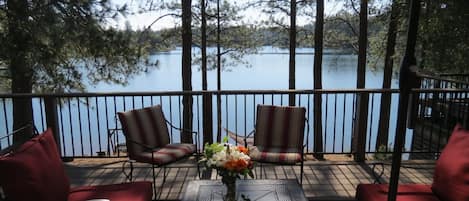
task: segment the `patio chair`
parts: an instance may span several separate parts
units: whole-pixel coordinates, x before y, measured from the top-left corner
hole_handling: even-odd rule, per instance
[[[154,184],[156,189],[156,179],[155,168],[163,167],[163,180],[162,184],[164,184],[166,180],[166,166],[195,154],[197,162],[199,158],[197,151],[197,147],[198,134],[194,131],[188,131],[176,127],[166,120],[163,113],[161,105],[155,105],[157,106],[148,107],[140,109],[136,109],[117,113],[120,120],[123,131],[126,141],[127,150],[131,168],[129,178],[132,181],[133,162],[147,163],[152,165],[153,184]],[[194,144],[182,143],[171,143],[170,140],[167,124],[176,129],[195,135]],[[197,164],[197,170],[199,174],[199,167]]]
[[[300,185],[302,183],[304,160],[304,135],[306,118],[305,117],[306,110],[304,107],[257,105],[257,116],[255,130],[246,136],[239,135],[227,130],[229,136],[238,142],[242,142],[238,139],[244,139],[245,146],[249,148],[250,152],[249,155],[253,161],[261,163],[267,163],[287,165],[295,165],[300,163],[301,168]],[[261,176],[262,174],[262,167],[261,169]]]
[[[107,185],[70,188],[70,183],[61,160],[51,128],[41,134],[36,135],[14,149],[10,149],[0,156],[0,171],[2,175],[0,178],[0,186],[3,190],[4,195],[3,200],[27,201],[33,200],[42,201],[56,201],[60,200],[77,201],[83,201],[95,199],[99,199],[115,201],[150,201],[152,197],[152,187],[151,182],[135,182]],[[3,138],[11,137],[10,134]]]

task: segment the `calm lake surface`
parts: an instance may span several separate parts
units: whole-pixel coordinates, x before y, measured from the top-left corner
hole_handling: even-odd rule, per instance
[[[289,58],[288,51],[274,48],[265,48],[257,54],[246,55],[244,59],[250,65],[242,64],[226,67],[222,73],[221,77],[222,81],[222,90],[227,90],[288,89],[288,64]],[[111,91],[115,92],[128,91],[159,91],[161,90],[178,91],[182,89],[181,73],[181,50],[178,49],[167,53],[153,55],[152,58],[159,61],[159,68],[151,72],[131,78],[127,86],[121,86],[110,84],[100,84],[87,88],[91,92],[107,92]],[[356,88],[357,66],[357,55],[347,55],[327,54],[323,56],[323,88],[328,89],[351,89]],[[296,57],[296,89],[313,89],[313,64],[314,60],[313,49],[305,48],[296,50],[299,54]],[[367,68],[366,77],[366,88],[382,88],[383,73],[382,68],[373,70]],[[192,73],[192,84],[193,90],[201,90],[201,72],[198,66],[194,66]],[[208,90],[216,90],[216,70],[208,71]],[[392,83],[393,88],[397,87],[397,81],[395,76]]]
[[[102,99],[91,99],[88,104],[80,103],[75,99],[69,100],[69,107],[60,107],[60,113],[59,120],[61,124],[63,152],[67,155],[87,155],[94,154],[98,150],[104,150],[107,145],[107,128],[119,127],[113,116],[115,112],[124,110],[132,107],[131,100]],[[257,54],[246,55],[244,58],[247,63],[226,67],[222,72],[222,90],[281,90],[288,89],[288,50],[284,50],[272,48],[265,48]],[[95,85],[88,85],[88,92],[138,92],[161,91],[180,91],[182,87],[181,74],[181,50],[177,49],[169,52],[152,55],[150,59],[159,61],[159,67],[150,72],[141,74],[129,79],[129,84],[124,86],[102,83]],[[334,104],[323,105],[323,120],[326,151],[333,152],[350,151],[349,143],[351,138],[352,122],[353,97],[348,95],[344,101],[344,96],[338,96],[337,100],[339,104],[337,109],[338,113],[334,115]],[[356,88],[357,55],[324,54],[323,59],[323,89],[352,89]],[[297,49],[296,64],[296,89],[313,89],[313,67],[314,57],[312,49]],[[249,106],[247,117],[242,118],[243,109],[239,108],[235,112],[233,99],[221,100],[231,107],[222,113],[222,126],[243,131],[247,128],[248,133],[254,125],[254,106]],[[379,117],[380,96],[375,96],[370,101],[375,107],[370,106],[369,111],[374,113],[369,119],[369,132],[372,136],[367,143],[370,151],[374,150],[374,145]],[[373,70],[368,68],[366,72],[366,88],[382,88],[383,72],[381,68]],[[11,131],[11,102],[7,100],[5,109],[0,109],[0,130],[6,130],[5,117],[9,123],[8,127]],[[397,96],[393,94],[391,107],[390,140],[394,137],[397,106]],[[198,66],[193,66],[192,83],[193,90],[201,90],[201,73]],[[168,102],[164,99],[162,103],[167,118],[171,115],[171,122],[180,122],[178,110],[168,108]],[[216,70],[208,71],[208,80],[209,90],[216,90]],[[32,102],[35,110],[34,118],[36,122],[41,122],[41,103],[38,99]],[[147,106],[152,104],[148,99],[142,100],[143,105],[134,105],[138,107]],[[410,149],[411,135],[407,135],[406,150]],[[392,82],[392,88],[397,88],[397,81],[395,76]],[[181,100],[177,97],[173,97],[174,107]],[[329,96],[329,102],[333,101],[334,96]],[[312,142],[310,138],[308,146],[312,147]],[[273,104],[279,104],[279,100],[275,100]],[[179,139],[179,135],[175,134],[174,138]],[[215,126],[216,116],[214,116],[214,128]],[[106,106],[111,109],[105,111]],[[106,117],[108,111],[111,116]],[[242,123],[235,124],[235,120]],[[335,138],[336,128],[338,134]],[[260,98],[255,103],[259,104]],[[88,112],[85,108],[91,108]],[[234,116],[237,112],[239,116]],[[82,122],[80,127],[78,122]],[[155,104],[159,104],[157,100]],[[310,125],[312,129],[312,121]]]

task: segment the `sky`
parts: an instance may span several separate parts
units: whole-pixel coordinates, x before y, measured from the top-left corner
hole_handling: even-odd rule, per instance
[[[133,29],[140,29],[147,28],[156,19],[160,16],[168,13],[168,11],[153,11],[153,12],[138,14],[129,15],[125,17],[119,17],[117,22],[111,22],[112,25],[122,28],[125,27],[126,22],[130,22],[129,23]],[[180,23],[180,19],[176,18],[166,17],[159,20],[152,25],[151,29],[158,30],[164,28],[173,28]],[[250,23],[257,20],[264,20],[268,18],[264,15],[260,14],[260,9],[245,9],[247,10],[241,11],[241,15],[244,16],[244,21]],[[138,11],[139,4],[141,5],[148,0],[112,0],[112,4],[121,5],[127,3],[130,11]],[[335,13],[342,8],[342,3],[332,2],[325,0],[325,14],[328,15]],[[297,21],[297,25],[303,25],[311,22],[312,18],[310,17],[298,17]],[[231,2],[241,4],[248,2],[250,0],[228,0]],[[193,0],[193,4],[196,0]]]

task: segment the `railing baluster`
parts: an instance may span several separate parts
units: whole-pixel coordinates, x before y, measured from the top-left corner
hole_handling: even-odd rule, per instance
[[[92,134],[91,130],[90,115],[90,110],[89,97],[86,97],[86,103],[88,107],[87,108],[87,117],[88,129],[89,135],[90,151],[90,155],[92,156],[94,152],[93,151]],[[98,136],[99,134],[99,127],[97,128],[98,130]],[[99,121],[99,119],[96,120]]]
[[[229,104],[228,95],[226,95],[224,96],[225,100],[225,128],[228,128],[229,116],[229,110],[228,106]]]
[[[61,133],[62,145],[61,143],[62,149],[62,156],[67,156],[65,140],[65,135],[64,128],[63,117],[64,119],[63,114],[62,107],[65,106],[61,103],[65,103],[59,100],[58,102],[60,105],[59,109],[60,113],[59,118],[60,118],[59,122],[60,120],[60,127]]]
[[[72,146],[72,155],[73,157],[77,156],[75,154],[75,152],[74,138],[73,131],[72,119],[71,112],[71,99],[73,98],[69,98],[67,99],[68,101],[68,105],[69,121],[70,134]]]
[[[80,135],[81,149],[81,154],[84,155],[84,151],[83,136],[82,126],[81,115],[81,111],[80,104],[81,106],[80,100],[77,96],[76,100],[77,98],[77,103],[78,117],[79,131]]]
[[[257,95],[253,94],[253,114],[252,112],[253,116],[252,121],[252,125],[255,125],[256,117],[256,106],[257,108],[256,100],[256,96]]]
[[[368,144],[368,152],[371,152],[371,146],[372,148],[371,143],[372,145],[371,141],[372,137],[373,121],[374,102],[374,99],[375,93],[371,93],[371,112],[369,114],[369,127]],[[375,147],[374,145],[373,147]]]
[[[112,155],[111,154],[110,139],[112,136],[108,136],[110,135],[109,131],[110,127],[109,126],[109,122],[108,107],[107,96],[104,96],[105,108],[106,127],[106,136],[108,156]],[[119,133],[115,133],[116,136]],[[118,152],[120,151],[118,150],[117,150]],[[115,106],[115,103],[114,104]],[[119,153],[118,154],[119,156]]]
[[[244,133],[247,133],[247,124],[246,126],[247,122],[247,104],[246,95],[245,93],[243,97],[244,99]]]
[[[234,117],[235,121],[235,133],[238,134],[238,95],[235,94],[234,96],[235,98],[235,119]]]
[[[41,125],[44,131],[44,128],[46,128],[46,125],[44,119],[44,114],[43,109],[45,106],[43,108],[44,103],[43,105],[43,98],[39,98],[39,107],[41,119]]]
[[[195,137],[197,137],[196,142],[197,140],[197,145],[200,146],[201,129],[200,122],[201,117],[200,112],[200,96],[196,96],[196,112],[197,116],[196,114],[197,120],[197,128],[198,136]],[[196,148],[198,151],[200,147],[196,147]]]
[[[6,133],[10,133],[9,128],[8,119],[7,115],[6,102],[5,98],[2,98],[3,107],[3,111],[5,120],[5,123]],[[11,142],[10,138],[7,138],[7,146],[11,146]],[[0,150],[1,148],[1,141],[0,143]]]
[[[173,116],[172,113],[172,96],[168,96],[169,106],[169,110],[170,110],[169,114],[170,118],[169,116],[169,120],[171,123],[173,119],[172,116]],[[173,139],[173,129],[171,126],[170,131],[170,141],[173,142],[174,142]],[[181,121],[179,121],[179,128],[181,125]],[[180,103],[179,104],[180,106]]]
[[[344,152],[345,138],[345,124],[346,112],[346,108],[347,94],[343,94],[344,99],[343,104],[343,110],[342,127],[342,137],[341,148],[341,152]]]
[[[333,149],[332,147],[333,152],[335,152],[336,136],[336,126],[337,120],[336,122],[337,116],[337,93],[334,93],[334,118],[333,116],[334,121],[333,136]]]
[[[328,100],[329,94],[325,93],[327,94],[323,94],[326,96],[325,107],[325,116],[323,130],[324,128],[324,138],[323,136],[324,143],[324,147],[323,152],[326,153],[327,153],[327,142],[328,134],[327,136],[328,125],[327,127],[328,123],[328,109],[329,109],[328,105],[329,101]]]
[[[101,137],[101,128],[100,124],[99,111],[98,96],[95,97],[96,113],[96,117],[97,121],[96,122],[98,133],[97,132],[98,141],[98,145],[99,151],[104,151],[102,150]]]
[[[141,104],[142,108],[146,107],[144,103],[144,96],[141,96]]]

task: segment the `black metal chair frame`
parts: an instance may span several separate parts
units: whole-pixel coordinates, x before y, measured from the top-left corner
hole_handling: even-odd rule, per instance
[[[156,165],[153,163],[151,163],[152,167],[152,171],[153,183],[154,187],[153,189],[155,198],[157,196],[156,185],[156,177],[155,168],[163,168],[163,179],[162,186],[163,186],[166,180],[166,166],[177,162],[187,158],[191,156],[192,155],[188,155],[177,160],[164,164],[160,165]],[[173,124],[166,119],[164,119],[167,124],[171,126],[170,127],[183,132],[180,133],[182,134],[185,132],[190,133],[196,136],[195,144],[196,148],[195,157],[196,157],[197,169],[197,173],[200,178],[200,169],[198,161],[199,161],[199,151],[198,146],[199,142],[198,132],[185,129],[174,126]],[[140,146],[149,151],[151,151],[151,156],[153,162],[154,160],[154,152],[161,148],[157,147],[159,148],[152,147],[143,143],[128,139],[126,136],[126,141]],[[125,167],[126,163],[124,163],[122,167],[122,171],[128,181],[129,180],[131,183],[133,179],[133,175],[134,165],[132,165],[138,161],[130,159],[127,161],[130,165],[130,171],[128,175],[125,171]],[[115,130],[123,130],[121,129],[112,129]]]

